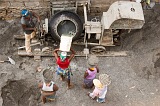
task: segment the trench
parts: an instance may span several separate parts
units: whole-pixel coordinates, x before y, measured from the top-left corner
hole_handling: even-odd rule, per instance
[[[28,87],[24,82],[26,81],[23,80],[11,80],[13,81],[8,81],[6,85],[2,88],[2,93],[1,95],[3,99],[3,103],[2,106],[3,106],[37,106],[32,104],[32,105],[31,104],[31,102],[36,98],[34,97],[35,98],[32,97],[34,94],[36,90],[32,87]]]

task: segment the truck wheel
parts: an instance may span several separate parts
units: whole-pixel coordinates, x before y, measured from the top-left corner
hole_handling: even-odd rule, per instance
[[[54,37],[52,38],[59,41],[62,34],[71,34],[73,36],[73,40],[77,40],[80,36],[83,30],[83,24],[81,20],[77,14],[73,12],[69,11],[61,11],[59,12],[54,15],[53,16],[50,21],[49,27],[51,32],[51,36]]]

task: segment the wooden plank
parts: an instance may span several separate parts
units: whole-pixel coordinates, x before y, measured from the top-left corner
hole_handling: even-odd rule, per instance
[[[36,43],[30,44],[30,48],[32,46],[39,45],[42,43],[38,42]],[[18,47],[18,49],[22,49],[26,47],[24,46],[20,47]]]
[[[25,36],[23,35],[15,35],[13,36],[15,40],[16,39],[19,40],[17,39],[21,40],[25,40]]]
[[[33,53],[29,55],[27,53],[25,50],[18,50],[18,55],[21,56],[45,56],[43,57],[48,56],[52,56],[52,52],[45,53],[41,52],[34,52],[33,50]]]
[[[127,56],[128,52],[129,51],[108,51],[104,54],[99,54],[95,56],[99,57],[123,57]],[[18,50],[18,55],[21,56],[32,56],[30,57],[35,56],[50,57],[54,56],[52,55],[52,51],[51,51],[47,53],[41,53],[43,52],[36,53],[32,52],[34,53],[30,55],[27,54],[25,50]],[[75,56],[78,57],[84,57],[87,55],[83,54],[83,52],[78,52],[77,54],[77,51]]]

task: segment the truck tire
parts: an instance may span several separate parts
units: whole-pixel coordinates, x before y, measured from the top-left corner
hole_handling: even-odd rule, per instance
[[[53,38],[54,39],[60,41],[60,38],[62,34],[67,34],[71,33],[73,37],[73,41],[78,39],[80,36],[83,30],[83,24],[81,20],[77,14],[73,12],[69,11],[61,11],[52,16],[51,20],[50,21],[49,27],[50,29],[51,35]]]

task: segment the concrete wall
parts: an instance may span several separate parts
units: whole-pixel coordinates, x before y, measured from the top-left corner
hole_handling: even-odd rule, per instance
[[[34,11],[40,15],[46,16],[47,13],[49,13],[50,7],[50,2],[57,1],[61,1],[59,0],[0,0],[0,17],[1,19],[5,19],[7,20],[15,18],[20,17],[20,13],[21,9],[26,8]],[[119,0],[91,0],[91,14],[98,15],[102,12],[105,11],[107,11],[108,7],[114,2]],[[81,9],[77,9],[81,12],[83,12],[83,10]],[[68,1],[66,0],[60,0],[63,1]],[[85,1],[83,0],[77,0],[80,1]],[[71,1],[71,0],[67,0],[70,1]],[[75,0],[72,0],[73,1]]]

